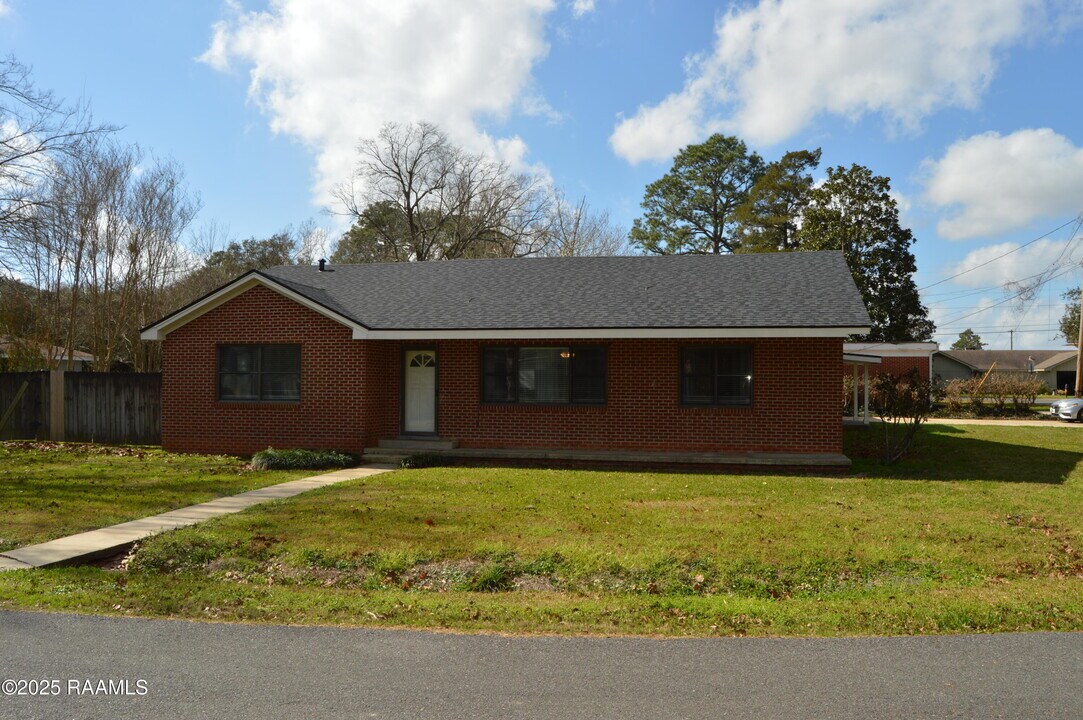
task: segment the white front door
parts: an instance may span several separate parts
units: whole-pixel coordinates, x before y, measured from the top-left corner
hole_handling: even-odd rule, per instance
[[[435,350],[407,350],[404,355],[403,424],[403,431],[409,433],[436,433],[436,378],[437,366]]]

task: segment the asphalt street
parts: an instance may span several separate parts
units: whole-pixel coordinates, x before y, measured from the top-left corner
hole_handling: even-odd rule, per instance
[[[1041,633],[905,638],[803,639],[672,639],[517,637],[315,627],[215,624],[67,615],[0,612],[0,679],[4,684],[0,718],[19,718],[651,718],[1083,718],[1083,634]],[[9,695],[9,690],[30,690],[34,681],[41,696]]]

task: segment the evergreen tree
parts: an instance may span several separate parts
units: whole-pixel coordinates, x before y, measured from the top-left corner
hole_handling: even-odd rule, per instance
[[[805,212],[797,238],[801,250],[842,250],[872,320],[871,330],[866,339],[870,341],[897,342],[930,340],[935,329],[921,300],[913,277],[917,264],[910,248],[914,241],[911,231],[900,225],[897,204],[890,194],[889,178],[874,175],[868,168],[855,164],[848,168],[840,166],[828,169],[827,182],[810,190],[809,205]]]

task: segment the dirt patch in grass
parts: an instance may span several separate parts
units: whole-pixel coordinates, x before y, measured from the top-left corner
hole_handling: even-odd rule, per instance
[[[404,589],[411,589],[427,591],[449,591],[460,585],[475,575],[482,566],[483,562],[473,559],[464,559],[460,560],[423,563],[409,569],[403,576]]]

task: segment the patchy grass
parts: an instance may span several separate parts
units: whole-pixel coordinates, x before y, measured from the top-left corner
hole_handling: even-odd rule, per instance
[[[1079,429],[934,425],[922,429],[912,455],[893,467],[878,465],[876,428],[846,435],[856,473],[848,477],[689,474],[453,467],[404,470],[348,482],[151,539],[133,553],[126,572],[78,568],[0,574],[0,606],[195,618],[570,633],[815,635],[961,632],[1083,628],[1083,563],[1077,551],[1083,529],[1083,433]]]
[[[41,442],[0,442],[0,551],[97,528],[305,476],[305,472],[256,472],[247,469],[244,461],[230,456],[179,455],[150,447]]]

